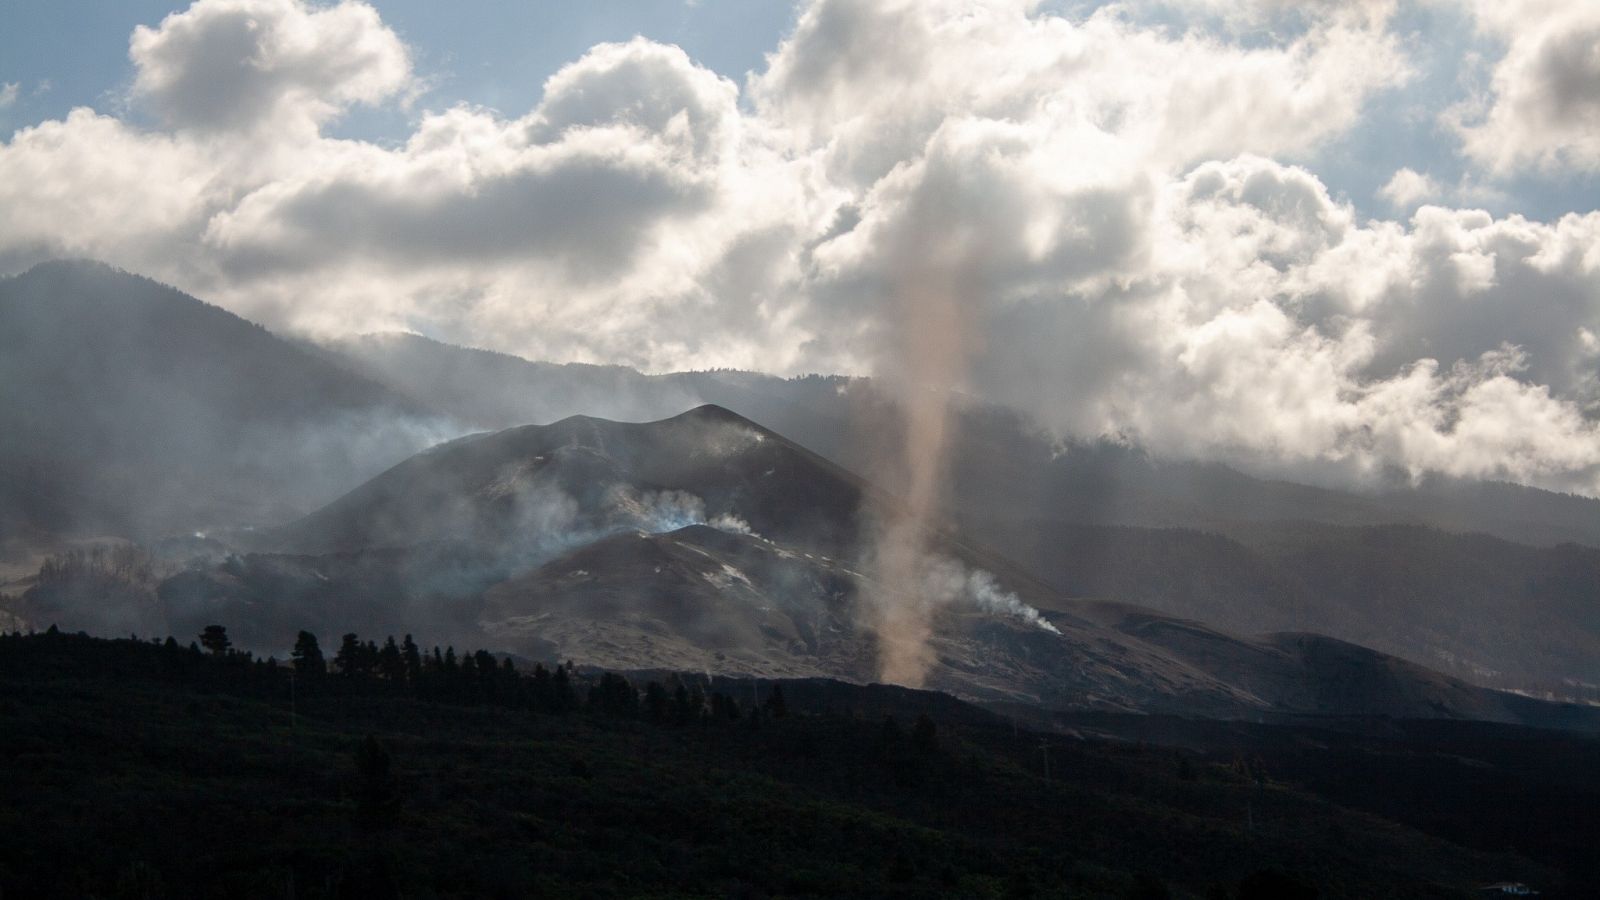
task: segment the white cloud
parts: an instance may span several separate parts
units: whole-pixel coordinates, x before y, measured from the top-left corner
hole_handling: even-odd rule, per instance
[[[1332,200],[1311,175],[1258,158],[1204,166],[1168,186],[1160,205],[1154,262],[1140,291],[1095,297],[1120,307],[1086,343],[1118,342],[1122,355],[1100,365],[1106,386],[1082,403],[1034,399],[1032,406],[1047,417],[1054,411],[1079,431],[1122,431],[1166,452],[1188,454],[1203,446],[1209,454],[1266,464],[1330,463],[1360,474],[1396,467],[1417,476],[1429,471],[1508,478],[1592,493],[1600,487],[1600,428],[1584,410],[1600,399],[1592,352],[1578,334],[1600,319],[1600,256],[1588,242],[1600,227],[1600,214],[1569,217],[1554,225],[1427,207],[1406,227],[1393,223],[1357,224],[1351,209]],[[1040,376],[1036,368],[1017,373],[1003,367],[990,374],[995,392]]]
[[[365,3],[349,0],[327,8],[309,6],[301,0],[198,0],[185,11],[167,16],[157,28],[138,26],[131,37],[129,55],[138,70],[132,87],[133,97],[175,127],[207,131],[247,131],[258,137],[280,135],[305,137],[353,103],[379,103],[406,87],[411,77],[407,47],[380,20],[376,11]]]
[[[1377,192],[1377,196],[1388,203],[1393,209],[1403,212],[1414,208],[1422,202],[1437,197],[1441,192],[1440,186],[1429,176],[1409,168],[1401,168]]]
[[[64,119],[18,130],[9,142],[0,146],[0,206],[9,211],[0,220],[0,262],[14,269],[51,256],[92,256],[115,260],[167,277],[178,277],[195,254],[190,250],[215,202],[213,180],[215,162],[199,147],[169,135],[140,133],[116,119],[80,107]]]
[[[1171,36],[1161,30],[1141,27],[1108,6],[1081,22],[1030,12],[1035,4],[1018,0],[903,2],[826,0],[808,5],[795,30],[751,83],[751,98],[767,119],[779,122],[804,146],[825,149],[832,172],[866,185],[916,153],[945,120],[958,116],[1029,122],[1080,143],[1074,153],[1089,165],[1101,158],[1141,160],[1168,167],[1246,151],[1271,154],[1305,152],[1349,127],[1369,95],[1404,81],[1410,72],[1394,40],[1380,28],[1338,23],[1321,25],[1282,45],[1246,49],[1202,35]]]
[[[1497,173],[1506,174],[1525,169],[1600,172],[1600,4],[1560,0],[1470,0],[1481,29],[1506,44],[1505,54],[1494,66],[1489,94],[1448,110],[1444,118],[1461,136],[1467,156]]]
[[[922,378],[902,345],[940,337],[953,384],[1029,410],[1066,434],[1129,436],[1163,451],[1272,466],[1489,475],[1599,494],[1600,212],[1545,223],[1417,204],[1440,197],[1429,177],[1402,169],[1381,192],[1409,221],[1363,221],[1309,169],[1326,143],[1358,127],[1368,102],[1411,70],[1387,24],[1388,4],[1317,7],[1279,37],[1148,27],[1114,7],[1072,20],[1024,3],[814,1],[743,91],[672,48],[641,39],[598,46],[548,80],[538,106],[512,116],[469,106],[424,113],[397,147],[328,137],[323,128],[351,104],[401,101],[413,85],[407,49],[365,4],[314,7],[287,0],[205,0],[134,37],[134,104],[160,118],[155,131],[85,109],[16,133],[0,156],[0,269],[63,254],[95,256],[161,278],[272,325],[334,331],[406,328],[537,357],[627,363],[651,369],[727,365],[791,372],[834,369]]]
[[[15,82],[7,82],[5,83],[0,83],[0,111],[15,105],[20,93],[20,84]]]

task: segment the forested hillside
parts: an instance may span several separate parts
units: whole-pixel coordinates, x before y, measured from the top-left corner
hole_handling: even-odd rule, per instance
[[[937,694],[825,682],[738,682],[660,673],[630,676],[562,666],[550,671],[495,657],[349,638],[313,652],[308,635],[288,664],[232,653],[220,626],[194,643],[99,639],[59,634],[0,637],[0,674],[13,689],[0,702],[0,757],[8,762],[0,820],[0,887],[8,897],[249,897],[716,896],[1235,897],[1473,897],[1479,884],[1508,877],[1542,886],[1549,897],[1580,896],[1585,872],[1564,855],[1573,844],[1532,835],[1519,851],[1482,847],[1483,808],[1424,804],[1411,827],[1384,820],[1307,789],[1270,750],[1186,750],[1031,732]],[[1591,739],[1509,729],[1556,751]],[[1480,778],[1481,767],[1434,769],[1450,779]],[[1579,803],[1594,787],[1574,780],[1564,789]]]

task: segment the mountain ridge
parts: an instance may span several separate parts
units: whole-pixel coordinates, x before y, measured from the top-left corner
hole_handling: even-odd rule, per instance
[[[9,533],[109,533],[146,535],[285,517],[296,509],[342,490],[371,473],[371,460],[410,455],[443,417],[377,382],[284,340],[254,323],[157,282],[97,262],[45,262],[0,282],[0,378],[9,388],[0,399],[0,417],[11,425],[0,439],[0,470],[35,483],[34,491],[0,484],[0,528]]]

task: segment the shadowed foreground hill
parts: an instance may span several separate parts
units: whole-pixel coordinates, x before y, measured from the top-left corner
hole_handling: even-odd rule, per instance
[[[1584,870],[1565,863],[1593,822],[1564,825],[1574,840],[1483,850],[1496,810],[1451,803],[1483,768],[1446,769],[1438,802],[1412,802],[1412,826],[1362,811],[1369,798],[1334,784],[1308,790],[1271,736],[1305,758],[1327,735],[1261,726],[1243,736],[1187,736],[1221,749],[1176,751],[1140,744],[1033,734],[934,694],[824,682],[734,682],[659,675],[656,689],[592,671],[574,672],[574,707],[529,706],[504,686],[519,676],[499,665],[493,678],[424,667],[396,676],[300,673],[292,698],[287,671],[236,655],[212,656],[177,646],[53,635],[0,638],[0,677],[16,689],[0,700],[0,757],[8,762],[0,820],[0,887],[8,897],[452,897],[527,896],[1224,897],[1257,900],[1308,887],[1328,898],[1468,898],[1482,884],[1509,878],[1538,886],[1551,898],[1585,896]],[[1545,743],[1526,760],[1558,761],[1585,739],[1505,729],[1506,738]],[[1364,738],[1370,762],[1401,763],[1420,748],[1395,738]],[[1562,786],[1578,802],[1594,789],[1580,778]],[[1464,753],[1471,744],[1439,736],[1439,750]],[[1329,752],[1328,771],[1352,761]]]

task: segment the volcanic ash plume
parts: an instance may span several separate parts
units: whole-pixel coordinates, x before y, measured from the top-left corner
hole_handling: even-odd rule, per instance
[[[893,300],[898,328],[889,337],[892,370],[886,379],[896,386],[904,420],[903,441],[897,452],[880,461],[885,481],[904,483],[903,510],[881,512],[874,544],[867,558],[868,573],[877,587],[871,608],[879,647],[879,673],[882,681],[920,687],[934,659],[929,643],[932,611],[940,599],[929,594],[921,572],[929,557],[928,538],[942,500],[945,485],[952,395],[964,376],[969,350],[961,303],[950,280],[931,272],[920,276],[900,279]]]

